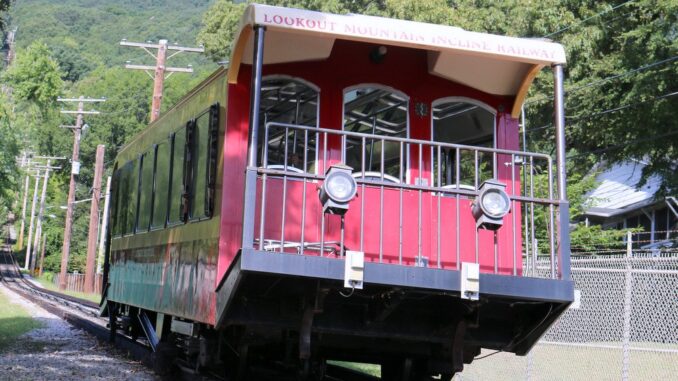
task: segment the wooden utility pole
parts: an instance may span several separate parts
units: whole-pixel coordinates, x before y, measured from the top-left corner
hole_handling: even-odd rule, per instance
[[[42,222],[44,218],[44,214],[46,198],[47,187],[49,178],[49,174],[50,170],[55,169],[61,169],[61,167],[51,167],[51,160],[48,160],[46,166],[37,166],[34,168],[44,169],[44,176],[43,185],[37,219],[36,224],[35,232],[34,237],[33,248],[31,252],[33,253],[30,264],[30,270],[32,273],[35,269],[40,240],[42,233]],[[31,241],[27,244],[31,245]]]
[[[17,28],[14,28],[14,29],[7,32],[6,43],[8,47],[8,48],[5,59],[6,63],[6,67],[12,66],[11,65],[15,56],[15,39]]]
[[[23,248],[23,245],[25,225],[26,210],[27,202],[27,198],[29,190],[30,176],[31,175],[27,174],[25,180],[25,184],[24,188],[22,214],[20,229],[18,244],[18,249],[20,252]]]
[[[66,279],[68,263],[70,252],[70,244],[72,228],[73,210],[75,199],[75,195],[76,177],[79,173],[80,168],[79,157],[80,140],[83,124],[83,115],[88,114],[99,114],[99,111],[84,111],[84,102],[102,102],[106,100],[102,98],[100,99],[85,98],[82,96],[76,99],[70,99],[60,98],[56,101],[65,102],[78,102],[78,111],[70,111],[62,110],[61,113],[66,114],[77,114],[76,125],[68,128],[73,128],[74,134],[74,140],[72,158],[72,167],[71,172],[65,224],[62,253],[59,286],[62,290],[66,288]]]
[[[28,244],[33,246],[33,255],[31,259],[30,266],[31,273],[35,268],[36,259],[38,251],[38,246],[40,241],[41,235],[41,220],[43,216],[45,200],[47,185],[49,177],[49,172],[50,162],[48,159],[47,163],[47,167],[44,172],[43,189],[42,189],[40,205],[38,213],[38,217],[36,223],[34,245],[29,240]]]
[[[128,46],[142,48],[156,60],[156,66],[143,65],[125,64],[126,69],[145,70],[154,81],[154,88],[152,102],[150,121],[153,122],[159,117],[164,87],[164,80],[175,72],[192,73],[193,71],[192,67],[181,68],[173,67],[166,67],[166,61],[176,55],[182,52],[188,52],[203,53],[204,49],[202,46],[197,48],[184,47],[173,45],[168,45],[168,40],[159,40],[159,44],[127,42],[124,38],[120,43],[121,46]],[[167,58],[167,50],[176,51]],[[149,49],[157,49],[157,53],[153,54]],[[149,73],[153,71],[153,76]],[[166,78],[165,73],[169,73]]]
[[[32,246],[31,244],[33,232],[33,228],[35,208],[37,199],[38,188],[40,175],[39,170],[36,170],[34,190],[32,201],[29,229],[28,241],[25,258],[25,269],[28,270],[29,266]]]
[[[64,160],[64,157],[42,156],[34,156],[31,152],[28,156],[26,152],[23,152],[20,167],[26,168],[27,174],[25,180],[23,195],[22,216],[18,244],[18,250],[23,250],[25,223],[26,211],[29,189],[30,179],[30,175],[29,171],[38,168],[44,168],[32,162],[32,159],[39,160]]]
[[[93,293],[95,286],[95,267],[97,243],[99,224],[99,204],[101,193],[101,187],[104,164],[105,145],[97,145],[95,167],[92,194],[92,199],[90,211],[90,219],[88,237],[86,264],[84,287],[84,293]]]
[[[108,226],[109,210],[110,197],[111,179],[110,175],[107,179],[107,181],[103,213],[101,221],[101,225],[99,243],[98,253],[97,258],[97,269],[96,273],[98,274],[102,273],[104,257],[105,244],[106,236]]]
[[[41,253],[38,277],[42,276],[44,267],[44,261],[46,245],[47,234],[45,233],[44,232],[43,236]]]

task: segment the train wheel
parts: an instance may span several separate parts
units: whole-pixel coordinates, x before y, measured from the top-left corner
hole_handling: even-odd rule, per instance
[[[180,350],[175,346],[167,342],[162,342],[157,345],[156,351],[152,355],[152,365],[154,371],[161,376],[166,376],[177,373],[178,368],[176,365],[176,360]]]
[[[243,344],[238,347],[237,355],[236,353],[231,354],[225,361],[226,370],[225,379],[229,381],[240,381],[247,380],[248,378],[250,362],[249,357],[250,348],[248,344]]]
[[[432,378],[425,370],[425,364],[419,361],[416,361],[410,358],[401,359],[391,359],[381,364],[381,379],[387,381],[425,381],[432,380]],[[441,379],[446,380],[446,377]]]
[[[139,323],[138,323],[137,319],[133,319],[133,320],[130,326],[129,331],[131,338],[135,341],[138,339],[142,331]]]
[[[324,379],[326,371],[326,361],[323,359],[318,360],[308,359],[303,359],[300,364],[298,380],[309,381],[318,381]]]
[[[410,381],[412,370],[413,361],[409,358],[403,359],[397,358],[399,359],[390,359],[386,361],[381,364],[381,379],[387,381]]]
[[[109,337],[108,339],[111,343],[115,341],[116,332],[117,328],[117,311],[118,307],[117,304],[109,302],[108,306],[109,318]]]

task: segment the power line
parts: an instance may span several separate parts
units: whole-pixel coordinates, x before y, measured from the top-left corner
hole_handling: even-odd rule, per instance
[[[678,131],[674,131],[663,134],[657,135],[651,137],[639,139],[634,140],[625,142],[621,144],[616,145],[594,150],[578,153],[567,158],[570,159],[585,155],[598,153],[605,152],[611,150],[628,146],[634,143],[640,143],[654,140],[674,135],[678,135]]]
[[[574,119],[575,120],[588,119],[588,118],[602,115],[623,110],[632,107],[654,101],[660,100],[674,96],[678,94],[678,91],[674,92],[636,103],[630,104],[625,105],[595,113],[590,114],[582,116],[566,116],[566,118]]]
[[[572,28],[582,24],[592,19],[613,11],[617,9],[635,1],[630,0],[603,11],[593,15],[578,22],[569,26],[565,27],[542,37],[545,38],[550,37],[554,35],[559,34]]]
[[[638,102],[631,104],[623,105],[615,108],[604,110],[600,112],[590,114],[581,116],[575,116],[565,117],[571,120],[580,120],[602,115],[623,110],[632,107],[668,98],[673,96],[678,95],[678,91],[666,94],[650,99],[644,101]],[[553,128],[552,124],[547,124],[542,126],[529,129],[525,130],[529,132],[546,129]]]
[[[672,57],[653,62],[649,64],[633,69],[627,71],[622,73],[603,78],[599,80],[595,81],[566,90],[566,94],[569,95],[573,93],[587,88],[601,85],[608,81],[620,78],[636,73],[655,67],[660,65],[678,60],[678,56],[674,56]],[[525,103],[526,106],[535,103],[552,99],[547,96],[542,96],[542,97],[529,100]]]

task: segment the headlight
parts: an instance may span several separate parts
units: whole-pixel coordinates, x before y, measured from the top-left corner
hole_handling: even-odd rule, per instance
[[[479,194],[474,201],[472,209],[472,213],[476,221],[477,228],[482,228],[492,230],[498,230],[503,224],[503,218],[510,210],[511,203],[508,195],[505,190],[506,185],[496,180],[487,180],[479,187]]]
[[[332,166],[327,170],[325,180],[322,185],[319,192],[319,197],[320,201],[323,206],[323,213],[339,214],[344,215],[348,209],[349,202],[355,197],[357,190],[357,185],[355,179],[351,176],[352,168],[341,164],[337,164]]]
[[[343,172],[333,172],[328,174],[323,185],[328,196],[335,202],[348,202],[353,198],[356,192],[357,188],[355,179],[350,174]]]
[[[492,188],[486,190],[481,196],[481,206],[485,213],[491,216],[496,218],[500,218],[507,214],[509,210],[509,199],[507,194],[501,189]]]

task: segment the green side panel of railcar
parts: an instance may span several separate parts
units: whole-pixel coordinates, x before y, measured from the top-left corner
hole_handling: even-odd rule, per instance
[[[131,234],[113,235],[111,240],[108,300],[197,321],[213,324],[214,316],[220,218],[224,136],[227,98],[227,79],[225,70],[219,69],[194,89],[120,151],[116,161],[117,169],[132,160],[137,160],[143,154],[152,150],[155,145],[167,140],[172,134],[215,104],[219,104],[219,131],[214,208],[210,218],[175,224],[167,227]],[[117,203],[131,202],[121,191]],[[114,222],[115,215],[112,211],[110,222]]]

